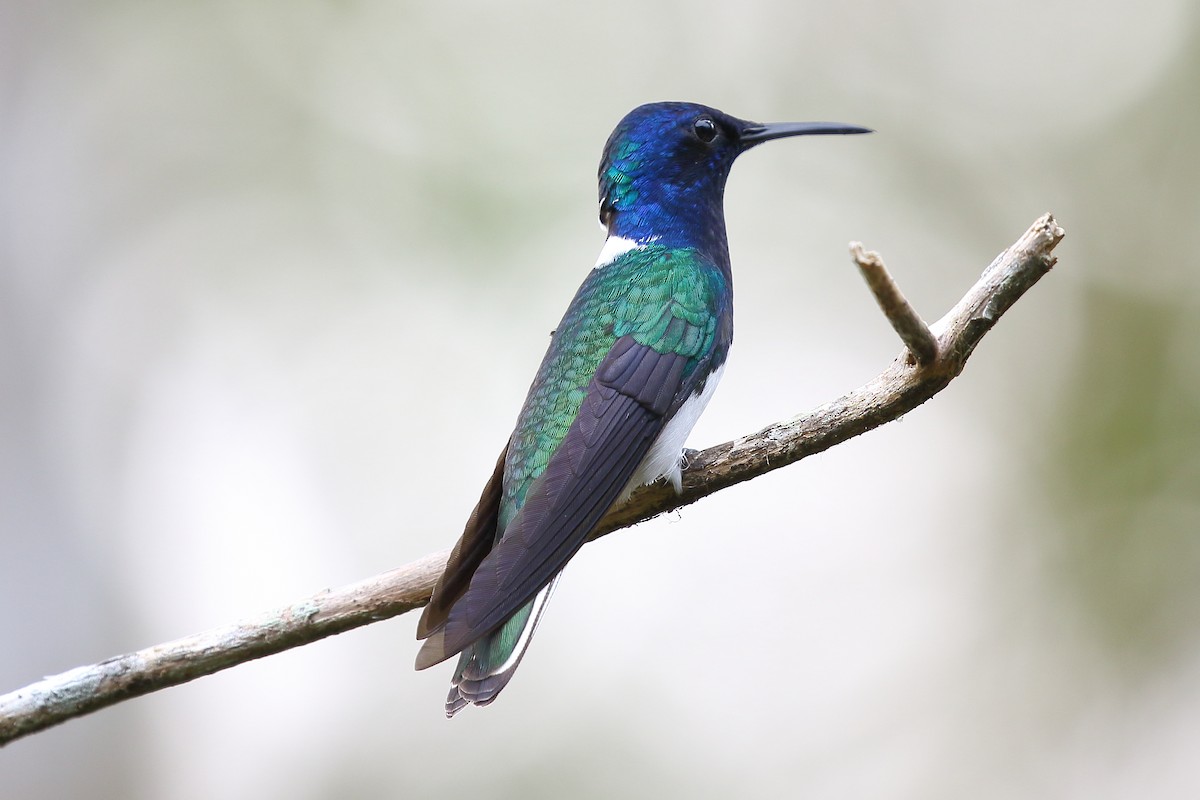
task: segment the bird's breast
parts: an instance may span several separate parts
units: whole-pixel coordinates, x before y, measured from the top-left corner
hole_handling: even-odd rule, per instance
[[[642,485],[652,483],[662,477],[667,477],[677,492],[681,491],[681,459],[684,446],[689,435],[711,399],[724,371],[724,362],[710,373],[698,390],[682,403],[674,415],[670,418],[622,493],[617,502],[623,502],[633,490]]]

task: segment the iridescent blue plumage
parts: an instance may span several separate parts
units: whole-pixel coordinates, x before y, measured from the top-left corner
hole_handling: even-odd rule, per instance
[[[635,487],[667,476],[677,487],[683,443],[715,387],[732,339],[732,282],[722,205],[724,186],[735,157],[761,141],[800,134],[867,132],[863,128],[827,123],[757,125],[697,104],[659,103],[639,107],[624,118],[608,140],[599,170],[600,218],[610,234],[599,263],[580,288],[554,334],[510,438],[418,625],[418,637],[426,640],[416,660],[420,670],[460,653],[446,707],[450,716],[468,704],[486,705],[507,684],[525,651],[555,579],[607,510]]]

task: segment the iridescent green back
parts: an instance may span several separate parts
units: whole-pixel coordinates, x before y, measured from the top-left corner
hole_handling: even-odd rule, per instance
[[[718,331],[723,302],[729,302],[727,280],[720,270],[692,248],[669,248],[652,244],[625,252],[609,264],[593,271],[579,290],[555,333],[518,419],[506,460],[497,532],[497,541],[523,504],[530,485],[543,471],[575,419],[596,369],[618,338],[630,335],[639,343],[661,352],[673,352],[688,358],[688,373],[712,350]]]

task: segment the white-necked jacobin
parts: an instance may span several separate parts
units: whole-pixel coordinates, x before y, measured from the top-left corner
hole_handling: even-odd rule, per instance
[[[723,209],[724,188],[733,162],[741,153],[767,140],[801,135],[868,133],[865,127],[823,122],[764,124],[748,122],[696,103],[655,103],[637,107],[621,121],[607,141],[599,169],[600,221],[609,233],[598,260],[556,328],[513,431],[418,624],[417,638],[425,640],[415,664],[421,670],[460,653],[445,708],[449,717],[468,704],[485,705],[495,699],[519,666],[557,577],[609,508],[621,502],[636,487],[666,477],[680,490],[682,445],[717,386],[732,339],[732,279]]]

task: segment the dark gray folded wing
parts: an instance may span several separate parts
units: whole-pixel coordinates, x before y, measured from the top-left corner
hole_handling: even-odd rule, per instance
[[[506,529],[500,542],[482,559],[462,597],[451,608],[440,634],[443,659],[497,628],[551,580],[584,543],[588,535],[628,483],[665,424],[665,416],[689,381],[685,373],[689,358],[675,353],[661,353],[626,336],[616,342],[596,371],[576,418],[543,472],[530,487],[524,505]]]

